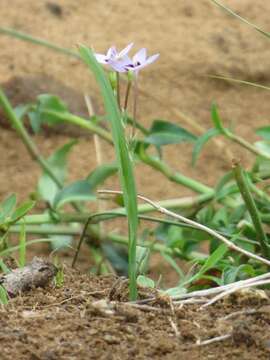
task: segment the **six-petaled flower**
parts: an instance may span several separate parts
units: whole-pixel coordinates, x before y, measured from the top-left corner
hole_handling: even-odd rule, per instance
[[[133,47],[133,43],[131,43],[125,48],[121,52],[117,52],[116,47],[113,46],[109,48],[106,55],[96,53],[95,56],[98,62],[100,63],[109,65],[114,71],[119,72],[133,72],[137,75],[140,70],[145,67],[156,61],[160,54],[153,55],[147,58],[147,50],[144,48],[140,49],[131,59],[128,55],[128,53],[131,49]]]
[[[119,52],[117,50],[115,46],[110,47],[108,50],[106,55],[97,53],[95,53],[96,60],[100,63],[109,65],[112,69],[118,72],[126,72],[125,67],[125,66],[129,65],[131,60],[130,59],[127,55],[130,50],[133,47],[133,43],[130,43],[129,45]]]
[[[149,65],[158,59],[159,55],[160,54],[156,54],[151,56],[147,58],[147,50],[144,48],[142,48],[133,56],[132,61],[131,63],[125,66],[125,67],[127,70],[128,71],[133,71],[136,73],[143,68]]]

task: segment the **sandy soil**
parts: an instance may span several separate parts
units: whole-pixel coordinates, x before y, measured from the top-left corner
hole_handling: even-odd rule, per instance
[[[210,107],[213,100],[219,105],[222,115],[228,123],[232,121],[237,132],[250,140],[255,140],[254,129],[268,123],[270,111],[269,93],[258,89],[230,84],[211,79],[206,75],[217,74],[227,75],[246,80],[269,84],[270,49],[266,39],[245,25],[224,13],[207,0],[194,1],[182,0],[138,0],[131,3],[122,0],[96,1],[77,0],[41,1],[2,0],[0,6],[1,26],[8,26],[74,49],[78,43],[89,44],[102,53],[112,44],[122,47],[133,40],[137,47],[147,47],[150,53],[160,52],[160,60],[142,73],[140,87],[139,119],[148,127],[153,119],[169,119],[199,134],[198,125],[206,129],[210,127]],[[100,280],[73,273],[66,278],[65,288],[49,292],[41,290],[13,301],[7,310],[3,310],[1,316],[1,342],[5,351],[3,359],[84,359],[89,358],[112,359],[128,358],[145,359],[173,359],[182,354],[194,359],[218,358],[223,359],[235,358],[250,359],[255,357],[269,359],[268,347],[263,342],[269,330],[269,315],[247,316],[239,319],[249,327],[249,332],[242,338],[198,349],[190,350],[189,346],[199,338],[203,339],[220,334],[218,329],[215,333],[216,319],[226,313],[226,307],[215,307],[203,314],[198,314],[196,309],[180,311],[177,320],[181,332],[187,332],[187,336],[176,340],[167,316],[137,312],[135,325],[131,325],[124,315],[108,318],[93,314],[91,302],[94,298],[78,291],[77,285],[85,291],[105,290],[113,285],[111,280]],[[76,60],[5,36],[0,36],[1,55],[0,60],[0,81],[14,105],[31,100],[40,92],[50,92],[60,95],[75,113],[87,114],[83,98],[84,93],[90,94],[100,113],[102,108],[97,87],[85,67]],[[0,150],[0,199],[12,192],[18,193],[20,199],[25,199],[33,190],[41,170],[30,158],[20,140],[5,124],[5,119],[1,115]],[[213,145],[207,146],[196,169],[190,166],[191,146],[168,146],[165,152],[165,158],[176,170],[212,185],[230,166],[223,147],[213,149]],[[35,137],[36,142],[43,154],[48,155],[56,148],[72,137],[80,137],[80,142],[74,149],[70,161],[70,179],[80,179],[96,166],[96,161],[93,140],[77,131],[64,130],[61,134],[49,132]],[[147,167],[140,165],[136,171],[139,191],[154,199],[165,199],[190,193],[184,188],[173,184]],[[245,17],[269,31],[269,15],[270,4],[263,0],[224,0],[224,2]],[[223,145],[228,148],[247,165],[251,162],[251,155],[227,142]],[[111,160],[113,156],[112,150],[102,143],[104,161]],[[83,295],[79,299],[56,306],[51,305],[76,294]],[[35,309],[37,303],[38,314],[30,315],[23,312]],[[50,306],[51,310],[41,311],[43,305]],[[111,186],[118,186],[114,180]]]
[[[192,360],[207,359],[269,359],[270,302],[253,295],[236,295],[207,309],[200,310],[198,305],[171,306],[165,298],[159,298],[143,306],[135,307],[125,303],[127,290],[124,284],[118,283],[113,276],[97,277],[83,275],[65,268],[65,282],[63,287],[33,290],[23,296],[13,299],[6,308],[0,310],[0,323],[1,359],[42,360],[91,359],[117,360],[134,359],[159,359],[174,360],[184,357]],[[212,338],[229,335],[228,339],[218,341],[211,344],[198,346],[198,342],[203,342]],[[140,289],[140,297],[145,299],[153,296]],[[105,304],[108,300],[118,302]]]
[[[139,106],[139,117],[144,124],[149,125],[154,118],[169,119],[193,130],[191,125],[187,123],[186,118],[191,119],[197,124],[206,128],[210,126],[210,106],[213,101],[217,102],[225,119],[232,121],[240,134],[254,140],[253,129],[266,123],[269,115],[269,93],[258,89],[228,84],[205,77],[210,74],[224,74],[251,81],[258,81],[263,84],[269,82],[269,47],[266,39],[245,25],[224,13],[207,0],[193,2],[184,0],[165,3],[157,1],[134,1],[131,7],[124,1],[120,0],[92,2],[64,0],[56,2],[62,11],[54,12],[49,1],[30,1],[12,0],[12,7],[7,0],[3,0],[0,6],[1,22],[2,26],[9,26],[49,40],[67,47],[74,48],[79,43],[91,45],[97,50],[101,52],[114,43],[120,48],[131,41],[135,42],[137,47],[146,46],[150,53],[159,52],[161,56],[157,63],[142,73],[140,87],[142,91]],[[77,61],[36,46],[1,36],[0,82],[14,81],[13,77],[20,77],[14,82],[22,86],[13,87],[14,103],[18,92],[22,95],[19,100],[32,98],[39,91],[60,93],[77,112],[85,112],[82,96],[84,92],[91,94],[97,104],[101,101],[92,77],[87,72],[86,68]],[[5,170],[5,175],[0,177],[0,196],[10,191],[18,191],[22,194],[29,193],[29,186],[35,184],[39,171],[29,159],[16,136],[8,135],[3,131],[0,146],[13,148],[0,159],[1,174]],[[167,147],[166,158],[177,170],[211,184],[215,183],[216,179],[228,166],[223,150],[218,149],[213,153],[211,146],[206,150],[199,166],[194,169],[190,168],[190,147],[180,146]],[[167,198],[183,194],[187,191],[180,186],[173,186],[161,176],[153,176],[153,170],[139,166],[138,173],[139,189],[149,196],[156,198]],[[225,3],[267,30],[268,6],[264,1],[241,0],[237,2],[230,0]],[[95,165],[93,154],[93,143],[87,139],[81,141],[75,150],[72,159],[72,176],[78,178],[89,172]],[[55,138],[36,139],[39,145],[46,154],[66,139],[59,136]],[[238,148],[232,147],[234,154],[247,161],[250,155],[242,152]],[[104,147],[104,159],[110,152]]]

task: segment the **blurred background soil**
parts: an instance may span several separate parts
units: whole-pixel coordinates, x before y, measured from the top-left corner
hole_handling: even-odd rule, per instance
[[[210,127],[210,107],[213,100],[219,105],[221,113],[228,123],[232,122],[238,133],[250,140],[256,139],[253,130],[259,126],[268,124],[270,111],[269,92],[254,88],[227,83],[211,79],[206,75],[221,74],[269,85],[270,48],[266,38],[227,14],[207,0],[194,1],[182,0],[138,0],[131,3],[122,0],[98,1],[78,0],[40,1],[2,0],[0,4],[1,26],[11,27],[75,50],[76,44],[81,43],[94,47],[96,51],[103,52],[113,43],[121,49],[130,42],[135,42],[137,48],[146,47],[150,54],[160,52],[160,58],[156,63],[143,71],[140,80],[139,119],[149,127],[153,119],[167,119],[200,134],[190,121],[206,129]],[[47,92],[61,95],[75,113],[87,114],[83,94],[89,94],[102,114],[100,96],[93,78],[79,61],[40,47],[1,35],[0,80],[14,104],[33,99],[37,94]],[[11,192],[18,192],[21,198],[25,198],[32,191],[41,170],[30,158],[16,134],[1,127],[0,138],[0,199]],[[223,149],[210,144],[204,151],[196,168],[190,168],[191,145],[168,146],[165,152],[165,159],[177,170],[209,184],[215,184],[216,180],[231,164]],[[138,166],[137,174],[139,191],[154,199],[163,199],[188,194],[187,190],[170,182],[147,167]],[[80,179],[97,165],[92,137],[83,137],[71,155],[71,179]],[[224,3],[249,20],[269,31],[269,3],[263,0],[224,0]],[[67,135],[50,133],[36,137],[37,143],[43,153],[48,155],[56,148],[67,141]],[[251,155],[225,141],[225,147],[230,148],[234,156],[241,157],[246,165]],[[102,144],[104,162],[113,157],[112,149]]]

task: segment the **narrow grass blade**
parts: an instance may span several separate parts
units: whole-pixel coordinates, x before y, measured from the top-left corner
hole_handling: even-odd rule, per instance
[[[268,240],[263,228],[259,213],[254,200],[250,191],[248,181],[246,177],[246,174],[239,163],[235,162],[233,166],[235,178],[239,188],[239,190],[246,205],[248,211],[251,217],[252,221],[257,233],[258,240],[260,243],[261,251],[265,258],[270,259],[270,249],[268,244]]]
[[[224,80],[225,81],[239,83],[239,84],[251,86],[265,90],[266,90],[270,91],[270,86],[265,86],[260,84],[247,81],[239,79],[237,79],[221,75],[208,75],[208,77],[216,79]]]
[[[81,45],[79,48],[80,55],[89,68],[94,74],[97,81],[100,87],[106,111],[110,120],[117,162],[119,169],[120,180],[124,196],[124,201],[128,216],[129,232],[129,268],[130,290],[130,299],[135,300],[137,296],[136,279],[136,242],[138,222],[137,205],[137,195],[134,176],[133,172],[133,168],[125,137],[121,116],[116,100],[109,82],[102,68],[98,63],[95,58],[92,51],[85,46]]]
[[[263,30],[256,25],[252,23],[246,19],[242,17],[236,13],[228,7],[219,2],[220,1],[214,0],[209,0],[211,1],[215,4],[220,7],[231,15],[237,18],[251,27],[265,36],[269,38],[270,38],[270,33]]]
[[[24,267],[26,262],[26,235],[25,226],[24,222],[21,226],[20,234],[19,239],[19,265],[20,267]]]

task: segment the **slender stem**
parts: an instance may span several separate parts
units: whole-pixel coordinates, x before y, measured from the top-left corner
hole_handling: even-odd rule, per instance
[[[199,182],[174,171],[166,164],[161,160],[148,155],[145,151],[144,146],[141,146],[139,151],[140,159],[145,163],[151,166],[163,174],[170,180],[177,183],[187,187],[198,193],[209,193],[214,194],[214,189],[211,188]]]
[[[250,191],[247,179],[246,180],[246,175],[240,164],[238,162],[234,161],[233,165],[234,175],[241,194],[244,201],[246,205],[248,211],[251,217],[252,221],[257,233],[257,237],[260,244],[261,249],[262,253],[266,258],[270,258],[270,250],[268,246],[268,240],[263,228],[259,213],[254,200]]]
[[[238,144],[246,149],[257,156],[259,156],[264,157],[264,158],[269,160],[270,159],[270,155],[260,150],[248,142],[244,139],[239,136],[232,133],[227,129],[225,136],[234,142]]]
[[[82,227],[78,226],[77,228],[73,228],[72,226],[56,225],[52,224],[54,225],[48,225],[44,227],[39,225],[26,225],[26,233],[28,234],[43,235],[69,235],[73,236],[80,235]],[[20,232],[20,225],[14,225],[9,228],[9,232],[11,233],[15,233],[16,234]]]
[[[74,268],[79,254],[80,249],[87,232],[88,227],[90,224],[92,219],[91,215],[87,220],[85,224],[81,235],[76,249],[74,257],[72,263],[72,268]]]
[[[128,124],[135,125],[135,127],[139,130],[140,130],[143,135],[149,135],[150,131],[146,128],[140,123],[138,121],[131,118],[127,116],[126,115],[126,119]]]
[[[138,94],[138,74],[135,74],[134,79],[134,96],[133,113],[133,121],[136,122],[137,116],[137,112]],[[132,139],[135,135],[135,131],[136,127],[134,122],[133,124],[132,131]]]
[[[117,101],[119,109],[121,112],[121,107],[120,92],[120,77],[119,72],[116,72],[116,79],[117,83],[116,87],[117,97]]]
[[[75,213],[69,214],[65,213],[57,214],[57,218],[53,219],[50,214],[32,215],[28,215],[24,217],[25,224],[28,225],[53,224],[61,222],[61,223],[86,222],[90,215],[94,215],[95,214],[83,213]],[[195,208],[213,199],[213,195],[208,193],[195,197],[186,197],[173,199],[169,199],[155,202],[159,205],[165,207],[169,209],[180,209],[184,210],[186,209]],[[151,205],[147,204],[139,204],[138,207],[138,213],[143,214],[155,211]],[[125,208],[117,208],[109,213],[122,214],[126,214]],[[19,225],[24,222],[20,220],[16,223]]]
[[[126,91],[124,103],[124,111],[128,110],[127,109],[129,96],[132,83],[133,82],[129,79],[131,78],[128,78]]]
[[[42,114],[54,116],[61,120],[81,127],[82,128],[86,129],[98,135],[105,140],[111,144],[113,144],[112,137],[110,133],[107,130],[100,127],[85,119],[75,115],[68,113],[59,112],[51,110],[44,110]]]
[[[82,232],[82,228],[79,224],[77,228],[68,225],[48,224],[45,228],[38,225],[26,225],[26,233],[30,234],[41,235],[80,235]],[[182,222],[178,222],[166,219],[151,216],[139,215],[139,219],[141,220],[181,227],[192,229],[198,229],[193,226]],[[126,214],[122,213],[117,213],[113,211],[102,212],[96,213],[92,215],[87,216],[92,218],[91,224],[96,224],[102,222],[111,220],[118,217],[126,217]],[[14,224],[9,229],[9,233],[20,233],[21,225]],[[244,242],[249,243],[255,245],[260,245],[257,241],[246,238],[241,236],[237,238]],[[225,232],[217,231],[222,235],[229,237],[233,237],[233,235]],[[74,219],[74,220],[71,224],[77,223],[83,221],[78,221],[78,219]]]

